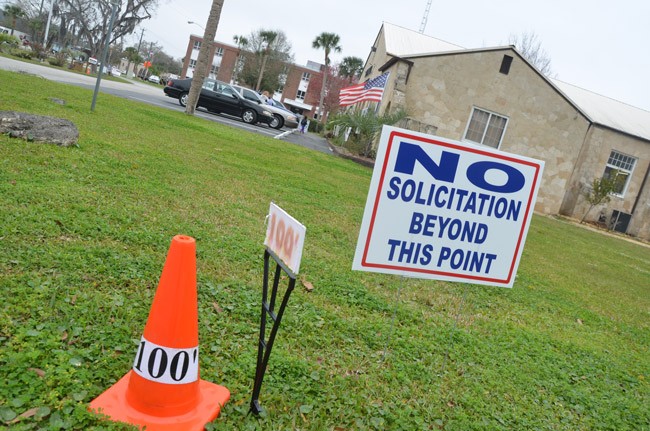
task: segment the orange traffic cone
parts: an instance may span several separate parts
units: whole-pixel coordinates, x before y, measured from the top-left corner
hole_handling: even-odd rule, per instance
[[[149,430],[203,430],[205,425],[218,416],[221,408],[231,396],[227,388],[200,379],[198,351],[198,314],[196,280],[196,247],[194,238],[178,235],[173,238],[134,363],[132,369],[116,383],[89,404],[91,410],[108,415],[113,420],[143,426]]]

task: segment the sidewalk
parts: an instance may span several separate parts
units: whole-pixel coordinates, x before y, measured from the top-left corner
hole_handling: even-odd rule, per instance
[[[282,140],[296,144],[318,151],[325,153],[332,154],[333,152],[330,148],[329,144],[325,138],[319,135],[312,133],[306,133],[302,134],[296,131],[282,138]]]
[[[372,168],[374,167],[374,159],[366,158],[352,154],[344,148],[332,145],[326,138],[314,133],[306,133],[302,134],[296,131],[283,137],[282,140],[293,143],[315,150],[351,160],[359,164]]]

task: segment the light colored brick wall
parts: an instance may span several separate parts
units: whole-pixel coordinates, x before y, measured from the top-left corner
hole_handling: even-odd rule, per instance
[[[627,233],[634,236],[650,241],[650,177],[647,173],[650,168],[646,163],[645,170],[646,174],[645,185],[638,197],[638,201],[630,222],[628,226]],[[641,172],[643,169],[639,169]]]
[[[626,190],[623,196],[612,195],[610,202],[592,209],[585,220],[597,220],[602,212],[607,218],[615,210],[630,214],[634,207],[634,213],[628,229],[630,234],[650,239],[650,196],[649,183],[642,189],[650,161],[650,143],[641,140],[595,124],[588,136],[585,147],[584,155],[568,187],[567,196],[575,196],[573,205],[563,204],[563,213],[572,217],[581,219],[587,211],[590,206],[582,194],[595,178],[601,178],[605,170],[608,159],[612,150],[637,158],[636,162]]]
[[[474,106],[509,118],[500,150],[544,160],[545,168],[535,211],[553,214],[558,213],[580,152],[589,123],[580,113],[512,50],[499,50],[415,58],[409,58],[414,64],[405,84],[387,88],[389,92],[384,104],[390,103],[391,109],[395,109],[402,104],[409,116],[436,127],[439,136],[462,141]],[[514,58],[508,75],[502,74],[499,70],[504,53]],[[396,77],[400,76],[399,63],[393,67]]]
[[[375,51],[371,51],[366,62],[364,69],[360,78],[361,83],[370,77],[373,77],[378,74],[380,67],[391,57],[387,57],[386,50],[385,42],[382,31],[379,35],[373,47]],[[370,68],[372,74],[367,74]]]

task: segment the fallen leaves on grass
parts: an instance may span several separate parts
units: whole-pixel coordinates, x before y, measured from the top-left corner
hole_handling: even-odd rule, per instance
[[[310,292],[314,290],[314,287],[312,283],[308,281],[304,278],[302,278],[301,281],[304,287],[307,292]]]
[[[39,377],[43,377],[45,376],[45,372],[41,369],[35,368],[28,368],[28,370],[33,372],[37,374]]]

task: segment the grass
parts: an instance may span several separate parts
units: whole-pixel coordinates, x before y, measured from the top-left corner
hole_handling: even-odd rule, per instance
[[[88,413],[87,404],[125,374],[131,367],[172,236],[181,233],[196,237],[202,378],[228,387],[233,395],[209,430],[502,430],[650,430],[650,374],[650,248],[593,232],[550,217],[534,216],[513,290],[401,278],[349,270],[372,171],[351,162],[193,117],[101,94],[94,114],[89,110],[93,92],[29,76],[0,71],[0,101],[0,108],[68,118],[80,129],[79,146],[68,149],[0,137],[0,423],[11,429],[128,429]],[[267,412],[260,418],[247,414],[253,384],[261,291],[264,219],[272,200],[308,227],[300,274],[315,290],[297,289],[292,296],[275,345],[259,401]],[[66,105],[55,104],[49,98],[65,99]]]

